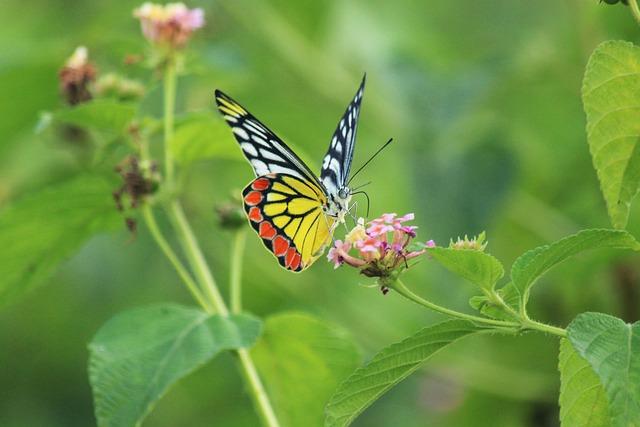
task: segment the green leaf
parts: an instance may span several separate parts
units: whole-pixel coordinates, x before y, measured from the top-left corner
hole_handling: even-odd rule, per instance
[[[98,99],[72,107],[68,107],[57,111],[53,113],[54,120],[82,127],[118,134],[123,133],[126,129],[127,125],[132,121],[136,114],[137,108],[135,104],[120,102],[108,99]]]
[[[504,274],[504,270],[502,264],[494,257],[481,251],[468,249],[454,249],[448,248],[436,247],[427,249],[430,255],[446,268],[452,272],[464,278],[484,290],[490,291],[494,288],[495,284]]]
[[[18,200],[0,212],[0,278],[0,305],[4,305],[33,288],[45,282],[60,262],[71,255],[89,238],[95,234],[122,226],[121,218],[115,207],[111,194],[114,188],[114,183],[105,177],[92,175],[82,175],[61,183],[54,184]]]
[[[609,403],[609,415],[612,427],[640,427],[640,322],[628,325],[620,319],[609,315],[598,313],[582,313],[572,321],[567,330],[569,339],[580,356],[587,360],[599,378],[607,394]]]
[[[283,427],[292,427],[303,426],[307,427],[322,426],[324,417],[324,405],[340,382],[350,374],[360,363],[360,354],[351,337],[342,329],[305,314],[286,313],[273,316],[266,320],[264,333],[252,352],[261,375],[264,379],[270,397]]]
[[[618,248],[640,250],[640,245],[633,236],[625,231],[605,229],[592,229],[580,231],[576,234],[567,237],[553,243],[536,248],[523,254],[514,262],[511,272],[512,282],[520,295],[522,307],[526,306],[531,288],[535,281],[551,268],[557,264],[583,251],[602,248]]]
[[[640,90],[640,49],[631,43],[622,41],[609,41],[598,46],[589,59],[583,82],[582,97],[587,119],[587,137],[594,166],[598,175],[611,222],[614,228],[624,228],[628,220],[630,205],[638,190],[640,182],[640,105],[637,101]]]
[[[560,419],[562,427],[610,427],[608,412],[608,403],[605,391],[599,379],[587,361],[576,352],[568,340],[562,339],[560,344],[559,367],[561,382],[559,402],[560,406]]]
[[[179,122],[174,134],[169,144],[173,151],[176,161],[185,164],[201,159],[218,157],[239,160],[243,158],[240,150],[232,136],[229,128],[225,122],[210,112],[191,114]]]
[[[389,390],[419,368],[425,361],[442,348],[459,339],[483,329],[470,322],[459,320],[450,320],[423,329],[402,341],[388,346],[377,354],[367,363],[359,368],[340,385],[327,404],[325,426],[330,427],[341,427],[350,425],[358,415]]]
[[[224,350],[250,347],[259,336],[262,322],[251,316],[242,314],[225,317],[208,314],[200,310],[172,304],[166,304],[131,310],[117,315],[108,321],[98,332],[90,344],[89,375],[94,397],[96,418],[99,426],[127,427],[140,425],[141,421],[152,409],[154,405],[173,384],[205,363]]]

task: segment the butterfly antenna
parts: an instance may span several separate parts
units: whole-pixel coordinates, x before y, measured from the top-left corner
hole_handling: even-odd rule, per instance
[[[366,186],[371,184],[372,182],[373,181],[369,181],[365,183],[351,189],[353,195],[353,192],[358,190]]]
[[[374,153],[357,171],[352,175],[347,183],[347,185],[352,181],[355,176],[367,166],[377,155],[393,141],[393,138],[390,138],[387,142]]]
[[[370,204],[370,200],[368,194],[364,191],[358,191],[353,193],[352,194],[352,195],[361,194],[363,194],[365,197],[367,201],[367,206],[366,215],[367,219],[369,215]]]

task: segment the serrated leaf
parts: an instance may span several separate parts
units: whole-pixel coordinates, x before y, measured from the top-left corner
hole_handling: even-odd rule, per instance
[[[608,403],[606,393],[599,379],[587,361],[576,352],[568,340],[562,339],[560,344],[559,363],[559,368],[561,383],[559,400],[560,408],[560,419],[562,427],[611,427],[608,415]]]
[[[16,201],[0,212],[0,260],[0,306],[9,303],[29,290],[45,282],[61,261],[74,253],[87,239],[96,234],[122,226],[122,220],[115,207],[111,194],[114,188],[114,182],[102,176],[88,175],[81,175],[30,194]]]
[[[97,99],[89,102],[66,108],[53,112],[53,118],[60,122],[71,124],[81,127],[117,134],[123,133],[126,129],[127,125],[132,121],[136,114],[137,108],[135,104],[120,102],[109,99]]]
[[[481,328],[469,322],[460,320],[450,320],[423,329],[402,341],[391,345],[382,350],[363,366],[359,368],[340,385],[327,404],[325,426],[330,427],[342,427],[350,425],[355,419],[360,414],[380,397],[416,370],[428,359],[439,350],[459,339],[482,330]]]
[[[243,158],[240,150],[235,142],[230,136],[230,131],[226,123],[210,112],[191,114],[180,121],[169,144],[177,161],[183,164],[188,164],[194,161],[207,158],[224,158],[241,160]]]
[[[640,89],[640,48],[626,41],[608,41],[598,46],[590,57],[583,80],[582,97],[587,119],[587,137],[594,166],[598,175],[611,222],[614,228],[624,228],[627,222],[631,203],[638,191],[640,182],[640,105],[637,100]]]
[[[165,304],[132,310],[116,315],[99,330],[89,345],[89,375],[94,397],[96,418],[99,426],[126,427],[139,425],[163,394],[176,382],[208,361],[224,350],[250,347],[258,337],[262,323],[253,316],[241,314],[224,317],[216,315],[212,316],[200,310],[172,304]]]
[[[607,395],[609,404],[609,415],[612,427],[640,427],[640,321],[630,325],[615,317],[599,313],[582,313],[572,321],[567,330],[568,337],[575,349],[591,366],[603,385]]]
[[[618,248],[640,250],[640,245],[631,234],[621,230],[599,229],[582,230],[576,234],[566,237],[556,242],[533,249],[523,254],[514,262],[511,272],[512,282],[520,295],[522,307],[526,306],[531,288],[538,278],[555,265],[581,252],[593,249],[606,248]]]
[[[502,264],[494,257],[481,251],[468,249],[454,249],[448,248],[437,247],[426,249],[430,255],[447,269],[469,281],[484,290],[490,291],[494,288],[495,284],[504,274],[504,270]]]
[[[274,315],[266,320],[264,334],[251,352],[264,380],[282,427],[313,426],[322,426],[324,417],[324,405],[340,382],[350,374],[360,363],[359,351],[346,331],[305,314],[291,313]]]

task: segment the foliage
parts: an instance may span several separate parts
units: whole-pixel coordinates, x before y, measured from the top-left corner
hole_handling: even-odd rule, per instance
[[[357,369],[336,391],[327,405],[327,413],[326,426],[348,426],[364,410],[386,392],[419,368],[429,358],[435,353],[451,343],[465,336],[480,331],[478,327],[469,322],[453,320],[425,328],[411,336],[382,350],[363,366]]]
[[[585,230],[548,245],[542,246],[527,252],[521,256],[514,262],[511,272],[512,282],[520,295],[520,307],[525,307],[528,301],[531,288],[537,279],[553,266],[581,252],[592,249],[609,247],[630,249],[640,251],[640,244],[629,233],[622,231],[593,229],[595,230]]]
[[[559,367],[561,382],[559,401],[560,407],[560,419],[562,427],[611,427],[608,416],[608,404],[607,397],[598,377],[587,361],[580,356],[573,348],[569,340],[562,339],[560,343]]]
[[[640,425],[640,323],[628,324],[619,319],[612,316],[599,313],[584,313],[575,318],[568,327],[568,337],[578,354],[586,360],[597,375],[607,394],[609,405],[609,416],[613,427],[632,427]]]
[[[435,258],[440,263],[448,269],[466,279],[482,289],[486,291],[492,291],[496,283],[504,274],[504,270],[502,265],[495,257],[480,251],[468,249],[462,250],[457,250],[449,248],[434,248],[428,250],[429,254]]]
[[[640,188],[640,148],[638,144],[640,137],[640,112],[636,95],[640,89],[640,48],[628,42],[610,41],[602,44],[593,52],[587,65],[583,83],[582,94],[585,111],[587,115],[587,135],[592,158],[600,180],[602,192],[605,198],[611,222],[615,228],[624,228],[627,223],[631,203]]]
[[[103,326],[90,343],[89,376],[94,395],[98,426],[137,426],[172,384],[193,371],[224,350],[249,347],[255,342],[260,332],[261,322],[255,318],[245,315],[234,315],[229,317],[211,316],[200,310],[174,305],[164,305],[136,309],[118,314]]]
[[[563,426],[640,426],[640,403],[637,322],[638,313],[636,253],[592,249],[619,248],[637,252],[640,223],[632,204],[639,187],[638,139],[639,47],[625,41],[605,41],[589,53],[603,39],[637,37],[629,12],[640,20],[635,0],[613,8],[593,2],[565,5],[550,1],[534,8],[517,2],[471,2],[464,6],[411,2],[381,4],[244,0],[181,7],[148,6],[127,2],[85,2],[64,8],[39,0],[24,15],[22,2],[6,0],[0,24],[0,83],[4,96],[0,103],[0,341],[4,349],[0,381],[10,392],[0,403],[1,426],[83,426],[93,423],[83,364],[85,342],[99,328],[90,345],[89,374],[98,425],[204,425],[214,423],[227,427],[263,424],[269,426],[423,425],[426,419],[439,427],[526,427],[534,414],[548,421],[559,418],[550,387],[516,397],[509,391],[529,381],[552,385],[557,376],[553,339],[560,338],[560,421]],[[353,181],[355,202],[369,179],[366,203],[372,214],[408,207],[415,212],[421,236],[440,242],[486,227],[492,240],[489,254],[483,237],[440,247],[414,241],[407,251],[385,246],[397,269],[379,282],[319,264],[299,276],[287,275],[249,238],[245,254],[241,238],[213,226],[213,206],[225,201],[249,180],[250,170],[220,117],[210,109],[217,86],[242,100],[305,158],[320,159],[338,114],[364,68],[369,71],[354,164],[362,164],[385,134],[399,142]],[[200,307],[166,304],[131,310],[131,305],[185,298],[181,283]],[[590,164],[577,88],[581,77]],[[89,56],[65,59],[79,44],[87,44]],[[228,276],[233,310],[227,308],[223,286]],[[386,297],[353,285],[356,281],[382,289]],[[27,292],[46,283],[58,284],[25,299]],[[240,303],[264,317],[264,321],[240,312]],[[532,288],[544,274],[546,283],[530,298]],[[444,322],[423,312],[425,307],[447,317]],[[271,314],[282,308],[315,312]],[[68,73],[80,61],[85,74]],[[361,346],[369,361],[359,368]],[[606,222],[606,212],[614,229],[595,228]],[[109,93],[99,87],[112,75]],[[361,217],[363,208],[354,203],[352,213]],[[474,312],[460,311],[467,298]],[[508,281],[503,266],[513,261]],[[582,313],[589,308],[614,314]],[[123,97],[123,84],[135,89]],[[171,397],[157,404],[171,387]],[[607,210],[597,207],[603,196]]]
[[[113,185],[113,181],[102,176],[90,175],[80,175],[71,179],[50,185],[19,200],[3,210],[0,215],[0,274],[2,278],[0,285],[0,305],[4,305],[44,282],[64,259],[75,253],[86,240],[99,233],[112,230],[122,223],[110,195]]]
[[[342,329],[305,314],[299,313],[284,313],[271,316],[265,320],[265,330],[260,340],[252,351],[259,369],[263,373],[267,389],[273,400],[282,426],[322,426],[324,417],[324,405],[338,385],[346,376],[356,368],[360,361],[359,351],[349,334]]]

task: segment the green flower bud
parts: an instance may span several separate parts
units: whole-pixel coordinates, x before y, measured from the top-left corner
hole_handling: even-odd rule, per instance
[[[215,207],[220,227],[224,229],[235,230],[239,229],[247,224],[247,218],[242,206],[242,203],[239,197],[235,196],[230,200]]]

